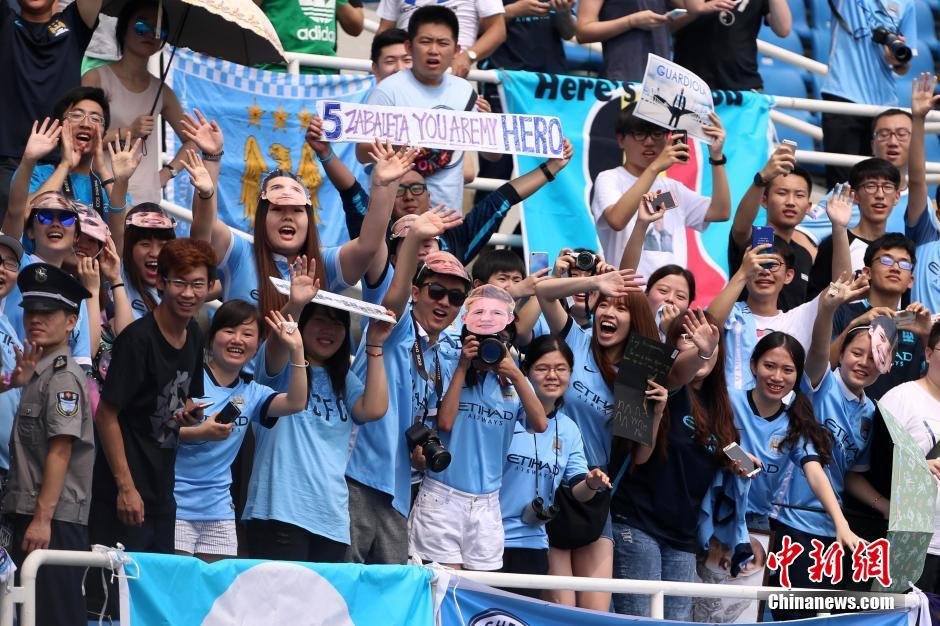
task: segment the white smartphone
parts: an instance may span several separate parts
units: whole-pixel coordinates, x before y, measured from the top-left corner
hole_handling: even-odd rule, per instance
[[[668,19],[675,19],[689,12],[685,9],[680,8],[676,8],[664,14]]]
[[[752,477],[758,473],[760,469],[741,447],[738,443],[732,442],[722,450],[731,461],[738,461],[742,470],[744,470],[748,478]]]
[[[781,145],[790,148],[791,153],[795,154],[798,144],[790,139],[785,139],[781,141]]]

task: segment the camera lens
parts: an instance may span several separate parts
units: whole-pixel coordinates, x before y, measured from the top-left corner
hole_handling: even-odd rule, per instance
[[[452,459],[451,455],[444,447],[440,440],[436,437],[431,437],[425,444],[423,450],[429,468],[435,472],[440,472],[447,468],[450,464]]]
[[[596,255],[590,252],[584,251],[578,253],[575,264],[577,268],[582,271],[591,271],[595,268],[596,262]]]
[[[482,340],[479,347],[478,356],[481,362],[487,365],[494,365],[499,363],[503,358],[505,351],[505,347],[499,340],[491,337]]]

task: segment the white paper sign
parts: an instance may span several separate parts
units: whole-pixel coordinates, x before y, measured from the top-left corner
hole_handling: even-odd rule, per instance
[[[322,305],[343,310],[363,316],[393,323],[397,323],[396,317],[388,314],[384,307],[341,295],[325,291],[321,289],[311,301]],[[291,283],[287,280],[269,277],[276,290],[283,295],[289,296]]]
[[[383,106],[334,101],[318,101],[317,112],[322,119],[324,140],[336,142],[372,142],[375,138],[389,139],[393,144],[462,151],[467,150],[495,153],[519,154],[552,158],[562,157],[564,136],[559,118],[535,115],[482,113],[438,108],[428,109]]]
[[[686,69],[664,58],[649,53],[638,102],[633,115],[663,127],[674,129],[684,129],[691,135],[710,144],[712,140],[702,131],[702,125],[710,125],[709,115],[714,109],[711,88],[698,76]]]

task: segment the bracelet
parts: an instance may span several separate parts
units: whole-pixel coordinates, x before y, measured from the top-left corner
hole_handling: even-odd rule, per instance
[[[382,349],[385,347],[382,345],[372,344],[368,344],[367,342],[366,347],[368,347]]]
[[[117,288],[121,287],[125,287],[125,283],[124,282],[121,282],[113,284],[110,287],[111,291],[112,291]]]
[[[213,188],[209,193],[208,195],[203,195],[203,191],[198,191],[198,196],[200,199],[207,200],[212,198],[215,194],[215,189]]]
[[[179,172],[173,168],[171,163],[168,163],[163,165],[161,169],[165,169],[169,171],[170,179],[174,179]]]
[[[335,153],[331,147],[329,155],[325,158],[320,158],[318,154],[317,157],[318,161],[319,160],[321,164],[325,164],[329,162],[335,158]]]
[[[206,153],[204,150],[201,155],[204,161],[214,161],[216,162],[221,160],[221,158],[224,154],[224,150],[220,150],[217,154]]]
[[[126,207],[126,200],[125,203],[119,206],[109,205],[108,212],[109,214],[114,213],[120,213],[124,211]]]
[[[300,364],[295,364],[297,363],[289,362],[290,366],[298,368],[304,368],[304,369],[308,367],[308,362],[304,360],[304,363]]]
[[[708,161],[710,165],[715,166],[725,165],[727,162],[727,157],[723,153],[719,159],[713,159],[709,156]]]
[[[539,164],[539,168],[545,176],[548,181],[551,182],[555,180],[556,176],[551,172],[546,163],[542,162],[544,163]]]
[[[715,355],[717,352],[718,348],[716,346],[716,348],[711,354],[707,356],[702,356],[699,352],[698,357],[699,358],[704,361],[708,361],[712,359]]]
[[[373,353],[365,350],[365,354],[369,357],[382,357],[384,353],[383,351],[379,351],[378,353]]]
[[[106,186],[114,183],[116,179],[112,177],[105,180],[101,181],[101,186]]]

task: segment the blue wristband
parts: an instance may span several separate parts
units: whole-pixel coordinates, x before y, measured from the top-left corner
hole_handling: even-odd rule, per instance
[[[331,147],[330,153],[325,159],[321,159],[317,157],[321,164],[325,164],[332,160],[336,156],[335,153]]]

